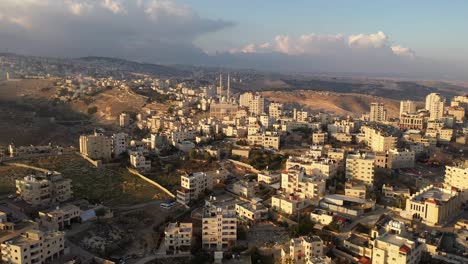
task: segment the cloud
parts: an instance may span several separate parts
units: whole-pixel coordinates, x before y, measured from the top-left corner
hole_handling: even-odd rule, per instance
[[[19,53],[43,56],[74,57],[91,55],[100,56],[108,56],[152,62],[169,63],[195,63],[206,54],[199,48],[193,44],[194,40],[202,35],[215,32],[234,25],[229,21],[209,19],[201,17],[190,7],[171,0],[59,0],[1,0],[0,5],[0,29],[1,49]]]
[[[102,0],[102,6],[106,9],[114,13],[114,14],[125,13],[126,11],[126,10],[121,3],[115,0]]]
[[[395,46],[392,46],[391,48],[394,54],[401,56],[406,57],[413,59],[416,58],[416,54],[415,53],[412,49],[403,47],[399,45]]]
[[[373,34],[371,34],[365,35],[367,34],[350,35],[348,38],[348,43],[350,46],[368,48],[381,48],[387,45],[388,39],[387,35],[381,31],[378,32]]]
[[[321,54],[328,53],[332,50],[341,48],[343,44],[343,36],[339,34],[335,35],[325,35],[307,34],[303,34],[297,38],[293,38],[289,36],[285,35],[277,35],[274,39],[273,46],[273,50],[284,53],[291,55],[310,54]]]
[[[195,16],[193,12],[188,6],[184,5],[178,5],[172,1],[166,0],[152,0],[146,5],[145,13],[151,17],[151,18],[156,19],[162,16],[173,16],[181,18],[187,18]]]
[[[79,2],[71,0],[68,0],[64,2],[66,3],[64,4],[68,5],[68,8],[71,13],[75,15],[80,15],[84,12],[91,10],[94,7],[93,4],[85,2]]]
[[[236,48],[230,49],[230,53],[261,53],[276,52],[293,56],[302,55],[306,55],[329,56],[334,57],[347,56],[353,54],[358,54],[364,58],[368,56],[388,56],[395,55],[413,59],[417,56],[414,51],[408,48],[405,48],[399,45],[390,46],[389,37],[384,33],[380,31],[376,33],[351,35],[347,36],[340,34],[331,35],[309,34],[303,34],[297,37],[292,37],[288,35],[278,35],[274,37],[272,41],[261,44],[250,43],[239,49]]]

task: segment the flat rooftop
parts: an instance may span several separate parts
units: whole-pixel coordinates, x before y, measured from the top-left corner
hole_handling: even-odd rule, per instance
[[[430,199],[439,201],[443,202],[447,202],[450,199],[456,195],[449,190],[448,190],[441,188],[435,187],[433,187],[411,198],[411,201],[423,202],[426,200]]]

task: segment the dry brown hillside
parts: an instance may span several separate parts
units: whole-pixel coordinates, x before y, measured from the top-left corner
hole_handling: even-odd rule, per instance
[[[55,96],[57,89],[50,80],[12,80],[0,82],[0,128],[0,145],[5,145],[13,141],[19,145],[30,144],[46,144],[50,142],[57,144],[75,144],[79,135],[97,126],[116,125],[118,116],[122,111],[137,112],[146,104],[146,97],[136,94],[123,88],[116,88],[104,91],[94,96],[89,96],[84,100],[77,100],[65,103],[56,101]],[[160,110],[167,106],[154,103],[147,106],[153,109]],[[87,109],[91,107],[97,107],[97,112],[90,116]],[[74,121],[84,121],[78,123]]]
[[[305,108],[314,111],[326,111],[333,112],[340,115],[346,115],[359,116],[364,113],[369,111],[369,106],[371,102],[381,102],[385,104],[390,117],[397,117],[399,113],[399,101],[378,97],[366,95],[349,93],[344,94],[329,92],[323,92],[300,90],[294,91],[266,91],[261,93],[271,101],[276,101],[284,103],[297,103],[301,105]]]

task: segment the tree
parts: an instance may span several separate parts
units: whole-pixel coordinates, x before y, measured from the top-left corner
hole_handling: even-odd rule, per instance
[[[190,151],[189,154],[189,158],[192,159],[196,159],[198,155],[198,154],[197,150],[194,149]]]
[[[98,106],[94,106],[94,107],[87,108],[89,109],[87,111],[89,115],[93,115],[93,114],[97,113],[98,108],[96,107]]]

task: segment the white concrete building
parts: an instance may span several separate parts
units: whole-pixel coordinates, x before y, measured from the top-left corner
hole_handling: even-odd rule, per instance
[[[41,176],[32,175],[27,176],[22,179],[16,181],[16,193],[19,198],[34,206],[44,206],[67,201],[72,198],[73,193],[71,187],[72,180],[63,177],[63,175],[58,173],[49,173]]]
[[[431,185],[422,189],[408,198],[406,202],[406,209],[401,213],[403,217],[421,219],[426,225],[435,226],[443,225],[459,212],[463,200],[460,191],[455,188],[442,188]]]
[[[212,203],[214,201],[207,201],[203,209],[202,226],[202,247],[207,250],[222,251],[229,249],[236,244],[237,236],[237,220],[235,210],[231,209],[218,207]]]
[[[213,179],[211,175],[203,172],[196,172],[198,173],[193,173],[186,175],[181,176],[181,188],[177,192],[177,202],[187,205],[191,201],[198,199],[204,192],[206,190],[212,190],[213,186]]]
[[[430,120],[437,120],[444,116],[444,108],[446,100],[441,94],[437,93],[431,93],[426,97],[425,108],[425,109],[429,111],[430,115]]]
[[[294,194],[301,199],[313,199],[317,200],[321,198],[325,193],[326,182],[324,178],[319,176],[307,175],[302,167],[295,166],[290,168],[286,171],[282,172],[281,177],[281,188],[285,194]]]
[[[174,223],[169,223],[165,229],[164,246],[165,244],[166,251],[169,251],[175,254],[179,254],[184,253],[190,254],[192,239],[193,230],[192,223],[182,223],[176,222]]]
[[[112,150],[113,146],[112,141],[113,140],[100,133],[96,132],[91,135],[82,135],[79,140],[80,146],[80,152],[84,155],[92,159],[97,160],[106,160],[106,161],[111,159]]]
[[[367,153],[358,154],[348,154],[346,160],[346,178],[348,179],[360,181],[373,188],[374,176],[374,156]]]
[[[400,119],[401,119],[403,115],[410,115],[415,114],[417,113],[416,108],[416,101],[406,100],[404,101],[400,101],[400,110],[399,115],[400,113]]]
[[[387,120],[387,111],[383,103],[378,103],[374,102],[373,104],[372,102],[370,106],[369,121],[374,122],[383,122]]]
[[[137,151],[135,152],[130,153],[129,157],[131,166],[132,166],[137,169],[140,170],[148,171],[151,170],[151,160],[148,159],[140,152]]]
[[[458,188],[462,193],[463,198],[464,202],[468,200],[468,163],[466,160],[464,163],[453,165],[455,166],[446,166],[444,182],[446,185]]]
[[[324,256],[324,245],[322,241],[319,236],[302,236],[302,237],[290,239],[289,248],[282,250],[282,259],[283,263],[307,264],[314,263],[314,259],[319,258]]]
[[[113,148],[112,150],[115,156],[118,156],[124,153],[126,153],[129,146],[129,136],[125,133],[117,133],[112,136],[112,140]]]
[[[22,264],[49,263],[66,254],[68,250],[65,247],[65,233],[60,231],[47,232],[35,229],[28,229],[21,232],[16,232],[11,234],[11,238],[1,244],[1,259],[3,263]]]

